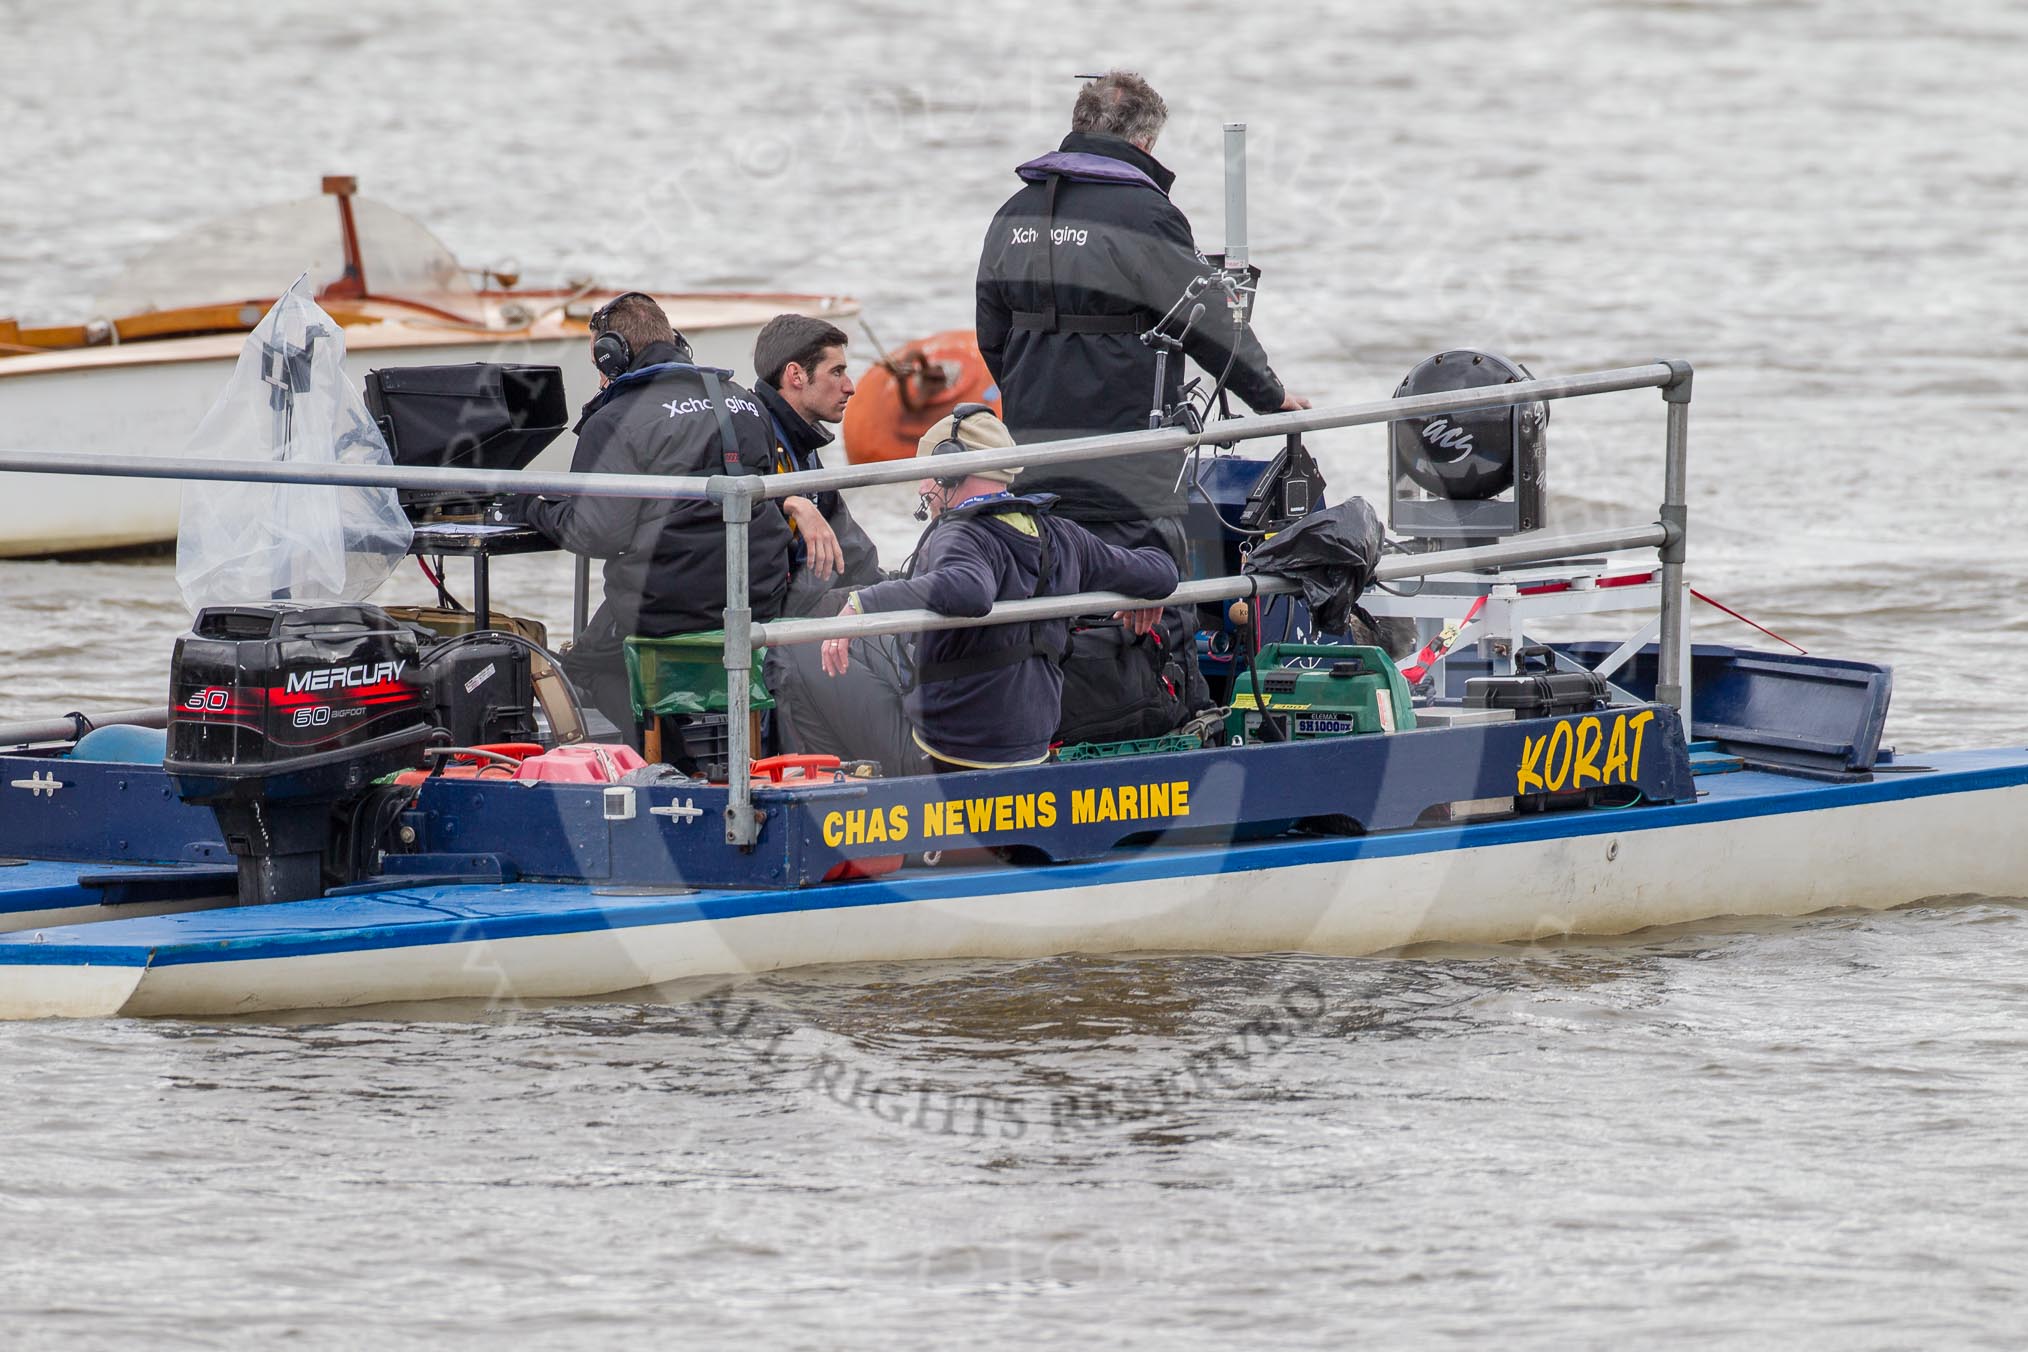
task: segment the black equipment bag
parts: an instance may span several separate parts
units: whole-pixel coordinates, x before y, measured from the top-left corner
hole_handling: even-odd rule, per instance
[[[1317,632],[1345,633],[1355,615],[1368,620],[1357,604],[1380,561],[1384,546],[1384,532],[1376,512],[1363,498],[1353,497],[1342,503],[1310,511],[1259,544],[1248,554],[1242,572],[1297,578]]]
[[[1137,637],[1116,620],[1072,628],[1068,655],[1062,665],[1064,678],[1061,720],[1054,739],[1061,744],[1108,743],[1164,736],[1182,724],[1187,716],[1185,676],[1175,656],[1160,643],[1159,632]]]

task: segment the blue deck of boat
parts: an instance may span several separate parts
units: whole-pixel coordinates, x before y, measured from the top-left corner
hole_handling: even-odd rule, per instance
[[[1018,893],[1308,865],[1636,831],[2028,785],[2028,748],[1941,753],[1878,775],[1871,782],[1838,784],[1753,771],[1700,775],[1696,803],[1572,811],[1352,837],[1290,837],[1232,845],[1152,847],[1087,864],[910,871],[883,879],[794,889],[673,891],[656,895],[615,895],[585,884],[434,885],[279,904],[128,918],[0,934],[0,964],[155,966],[460,943],[908,902]],[[78,877],[120,871],[105,865],[31,862],[0,871],[0,916],[88,899]]]
[[[8,915],[99,904],[103,894],[99,889],[82,886],[78,880],[82,877],[132,876],[157,875],[165,871],[162,866],[22,860],[0,864],[0,926],[5,926]]]

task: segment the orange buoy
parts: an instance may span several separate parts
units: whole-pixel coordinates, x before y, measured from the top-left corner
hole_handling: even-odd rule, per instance
[[[1001,412],[1000,392],[978,349],[975,330],[950,330],[902,345],[881,358],[858,383],[844,413],[842,436],[848,460],[857,464],[914,457],[920,436],[962,402],[981,402]]]

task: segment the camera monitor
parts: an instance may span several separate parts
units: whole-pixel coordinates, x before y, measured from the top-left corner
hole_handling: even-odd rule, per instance
[[[520,470],[566,429],[569,418],[559,366],[482,363],[392,368],[369,372],[364,396],[397,465],[502,470]],[[489,495],[437,490],[403,491],[400,496],[404,508],[414,520],[481,512]]]

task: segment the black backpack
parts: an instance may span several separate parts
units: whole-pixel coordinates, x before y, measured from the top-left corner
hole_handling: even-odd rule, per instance
[[[1160,631],[1137,637],[1118,621],[1086,622],[1072,627],[1068,655],[1061,664],[1064,678],[1061,719],[1054,740],[1067,746],[1083,742],[1110,743],[1163,736],[1181,725],[1187,717],[1184,675],[1176,658],[1160,643]]]

